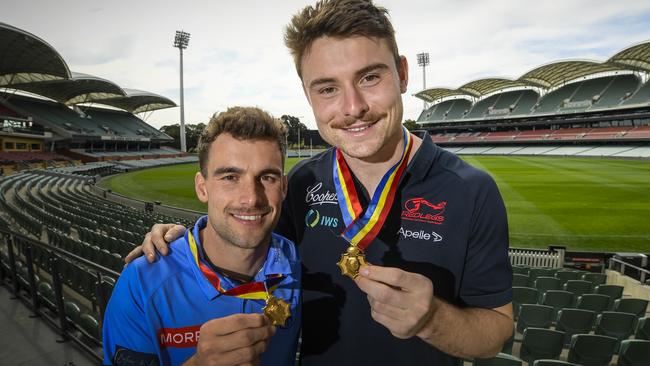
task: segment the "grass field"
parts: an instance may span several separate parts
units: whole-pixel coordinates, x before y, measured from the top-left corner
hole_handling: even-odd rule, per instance
[[[634,160],[582,159],[573,158],[464,156],[467,162],[490,173],[498,184],[507,207],[510,229],[511,247],[546,247],[550,244],[566,245],[571,250],[587,250],[613,252],[650,252],[650,162]],[[196,164],[190,164],[139,171],[115,176],[101,184],[125,195],[201,211],[206,209],[196,199],[193,186],[193,176],[196,171]],[[288,169],[295,164],[297,159],[288,159]]]

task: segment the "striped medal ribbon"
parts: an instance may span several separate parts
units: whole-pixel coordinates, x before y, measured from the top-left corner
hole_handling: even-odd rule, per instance
[[[283,299],[275,297],[273,293],[286,276],[282,274],[273,274],[267,275],[265,281],[250,282],[225,291],[221,286],[220,280],[217,274],[213,271],[200,259],[198,246],[192,232],[188,230],[188,242],[195,262],[202,273],[218,292],[225,296],[231,296],[243,299],[256,300],[265,300],[264,314],[268,316],[274,325],[279,325],[283,326],[290,315],[290,306]]]
[[[404,149],[400,160],[387,171],[382,178],[368,206],[364,211],[360,204],[351,173],[341,151],[337,148],[333,158],[333,176],[339,205],[346,227],[341,235],[350,245],[338,263],[343,275],[355,278],[358,274],[359,268],[366,263],[364,252],[378,234],[385,221],[392,206],[399,181],[407,165],[412,146],[412,136],[404,127],[403,134]]]

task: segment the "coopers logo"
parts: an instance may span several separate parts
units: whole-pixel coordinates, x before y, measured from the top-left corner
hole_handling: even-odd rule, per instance
[[[412,198],[405,202],[401,217],[406,220],[425,222],[437,224],[442,224],[446,218],[443,215],[447,202],[443,201],[433,204],[425,199],[423,198]]]
[[[315,186],[307,188],[306,193],[305,202],[310,206],[328,204],[338,204],[338,201],[336,192],[330,192],[329,188],[326,192],[320,192],[320,191],[324,183],[320,182],[315,185]]]
[[[157,333],[160,345],[163,348],[169,347],[176,348],[183,348],[196,347],[199,339],[200,329],[200,324],[195,326],[177,328],[160,328]]]
[[[438,242],[443,240],[443,237],[434,231],[424,231],[426,230],[413,231],[400,227],[398,232],[402,237],[406,238],[410,238],[428,241]]]
[[[338,226],[338,218],[322,215],[321,215],[319,211],[314,209],[310,209],[307,213],[305,217],[305,226],[313,228],[317,226],[323,226],[330,227],[334,228]]]

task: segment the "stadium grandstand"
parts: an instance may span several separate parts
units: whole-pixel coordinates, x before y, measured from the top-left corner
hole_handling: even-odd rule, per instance
[[[164,144],[171,140],[135,115],[174,106],[170,99],[151,93],[125,89],[105,79],[71,72],[56,50],[38,37],[5,24],[0,26],[0,103],[0,160],[5,174],[0,179],[0,320],[3,331],[0,365],[92,365],[101,362],[102,315],[123,265],[124,256],[140,242],[153,223],[174,222],[190,226],[200,213],[120,196],[94,185],[101,176],[147,167],[197,161]],[[603,63],[581,61],[559,62],[537,68],[516,80],[482,79],[455,89],[433,88],[417,94],[431,104],[417,120],[422,129],[430,130],[435,142],[458,153],[648,157],[650,101],[650,42],[626,49]],[[466,360],[465,365],[650,365],[650,268],[645,254],[580,252],[553,245],[547,249],[509,249],[513,271],[514,336],[497,357],[489,360]],[[540,359],[563,360],[571,363],[554,363]]]
[[[0,158],[1,174],[7,174],[26,169],[68,166],[91,162],[113,162],[117,170],[138,168],[186,162],[196,159],[164,144],[173,142],[172,138],[144,122],[137,114],[149,114],[156,110],[177,106],[170,99],[150,92],[125,88],[103,78],[71,71],[59,53],[46,42],[34,35],[5,23],[0,23],[0,53],[4,56],[0,60]]]
[[[507,155],[594,156],[601,157],[650,158],[650,42],[644,42],[624,49],[603,62],[576,60],[557,61],[537,67],[516,79],[500,78],[485,78],[469,82],[455,89],[436,87],[417,92],[415,96],[429,103],[416,121],[422,129],[429,131],[434,142],[457,154]]]

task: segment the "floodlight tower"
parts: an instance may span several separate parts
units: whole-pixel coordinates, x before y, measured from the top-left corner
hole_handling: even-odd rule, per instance
[[[427,89],[426,88],[426,68],[430,63],[429,53],[419,53],[421,54],[417,54],[417,57],[418,65],[422,67],[423,71],[423,90]],[[428,108],[427,107],[427,103],[428,102],[424,101],[424,109]]]
[[[186,146],[185,125],[184,116],[184,97],[183,74],[183,49],[187,48],[189,43],[190,35],[189,33],[182,31],[176,31],[175,36],[174,43],[174,47],[178,48],[180,52],[180,119],[180,135],[181,151],[185,152],[187,151]]]

